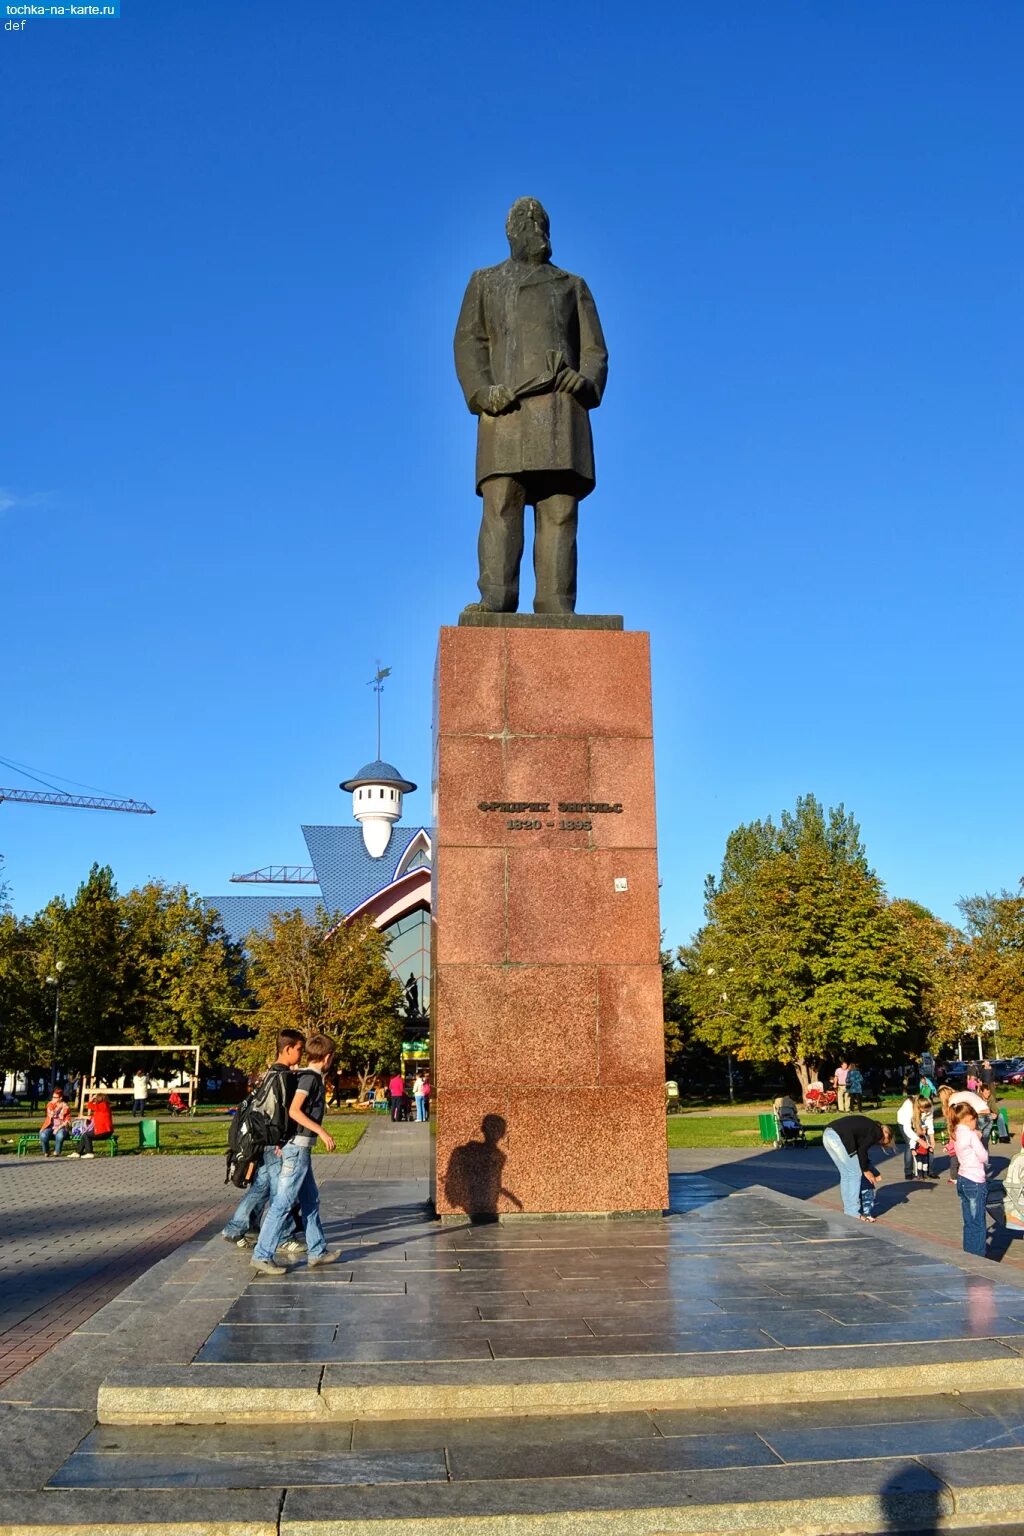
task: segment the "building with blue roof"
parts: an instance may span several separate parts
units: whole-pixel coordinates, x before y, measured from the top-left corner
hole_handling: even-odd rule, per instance
[[[243,945],[251,932],[266,932],[272,915],[299,910],[311,921],[321,906],[331,913],[341,913],[347,920],[366,915],[389,937],[389,960],[408,998],[414,995],[424,1015],[429,1005],[430,973],[430,905],[432,842],[426,827],[400,825],[404,796],[417,788],[391,765],[379,759],[366,765],[339,787],[351,794],[356,825],[303,825],[301,829],[312,866],[269,866],[246,875],[232,876],[233,884],[279,885],[282,889],[266,895],[246,894],[205,897],[204,905],[217,911],[230,938]],[[285,887],[298,884],[308,888],[300,895]]]

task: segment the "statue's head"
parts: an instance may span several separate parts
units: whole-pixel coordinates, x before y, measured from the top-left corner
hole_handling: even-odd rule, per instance
[[[538,199],[524,197],[516,200],[509,212],[506,222],[506,231],[513,259],[538,262],[549,260],[551,253],[549,217]]]

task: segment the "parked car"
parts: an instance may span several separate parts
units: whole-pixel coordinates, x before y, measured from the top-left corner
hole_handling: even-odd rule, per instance
[[[995,1077],[996,1083],[1005,1083],[1009,1081],[1013,1073],[1024,1069],[1024,1061],[1019,1058],[1000,1059],[992,1061],[992,1066]]]

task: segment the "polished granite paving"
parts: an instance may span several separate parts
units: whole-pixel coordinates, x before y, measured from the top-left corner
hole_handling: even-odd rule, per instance
[[[862,1529],[932,1530],[939,1513],[974,1507],[1010,1519],[1024,1450],[1024,1290],[969,1262],[958,1264],[866,1225],[759,1190],[731,1193],[708,1178],[673,1178],[673,1212],[663,1221],[543,1221],[440,1228],[409,1185],[338,1183],[325,1192],[325,1223],[338,1263],[309,1271],[300,1258],[281,1280],[249,1274],[247,1255],[213,1239],[203,1287],[225,1300],[187,1368],[203,1380],[206,1367],[251,1370],[261,1381],[286,1367],[322,1367],[322,1377],[372,1364],[413,1385],[431,1371],[505,1371],[516,1362],[608,1362],[609,1375],[635,1358],[700,1360],[707,1372],[707,1401],[696,1407],[482,1418],[336,1419],[299,1424],[97,1425],[53,1463],[40,1506],[59,1520],[116,1512],[127,1530],[145,1498],[164,1490],[179,1511],[202,1510],[211,1530],[216,1510],[247,1498],[252,1531],[296,1532],[374,1529],[380,1521],[439,1521],[437,1529],[490,1530],[488,1519],[547,1519],[551,1530],[600,1530],[705,1530],[691,1511],[706,1507],[724,1512],[708,1529],[739,1529],[761,1509],[798,1512],[809,1491],[831,1502],[849,1532],[866,1506],[897,1513],[902,1523]],[[813,1402],[721,1404],[715,1401],[715,1373],[773,1370],[796,1358],[818,1372],[884,1357],[889,1345],[919,1373],[912,1390],[873,1397],[828,1397]],[[997,1355],[1021,1364],[1020,1390],[984,1391],[986,1360]],[[977,1368],[948,1364],[947,1347],[965,1357],[978,1347]],[[679,1524],[658,1526],[660,1508],[675,1511]]]
[[[1024,1290],[887,1242],[880,1229],[752,1191],[723,1198],[711,1180],[675,1179],[673,1212],[666,1221],[531,1222],[446,1228],[431,1220],[419,1203],[366,1208],[364,1190],[335,1188],[326,1227],[339,1258],[335,1265],[309,1270],[300,1259],[282,1279],[255,1275],[195,1356],[197,1365],[417,1363],[749,1351],[1019,1337],[1024,1351]]]
[[[574,1478],[719,1469],[729,1473],[722,1490],[738,1485],[745,1469],[1024,1448],[1024,1391],[1019,1392],[779,1405],[657,1412],[473,1420],[336,1422],[325,1425],[237,1426],[97,1427],[51,1479],[50,1487],[160,1489],[382,1484]]]

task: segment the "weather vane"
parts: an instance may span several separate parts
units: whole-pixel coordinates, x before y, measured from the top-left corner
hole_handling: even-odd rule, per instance
[[[375,662],[376,668],[375,676],[368,683],[374,690],[376,695],[377,715],[377,760],[381,759],[381,696],[385,680],[391,673],[392,669],[388,667],[382,667],[379,659]]]

